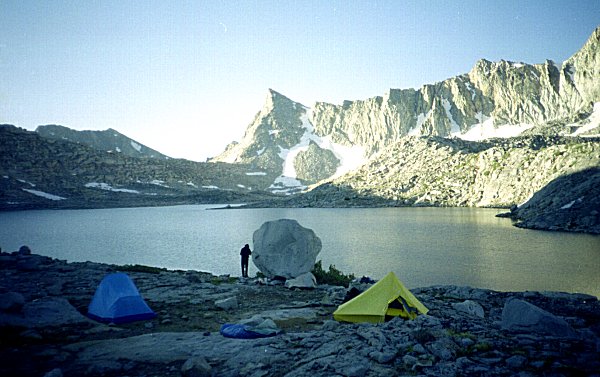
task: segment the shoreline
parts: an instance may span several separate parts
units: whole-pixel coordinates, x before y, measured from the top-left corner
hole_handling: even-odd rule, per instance
[[[98,284],[107,273],[128,269],[120,266],[88,262],[68,262],[43,256],[0,253],[0,269],[5,277],[0,284],[0,312],[2,375],[42,376],[46,374],[101,376],[191,375],[242,376],[327,376],[331,375],[364,376],[416,374],[427,375],[492,375],[592,374],[600,372],[600,301],[592,295],[552,292],[504,292],[460,286],[431,286],[410,290],[431,312],[411,321],[397,319],[381,324],[358,324],[335,322],[331,314],[344,299],[346,288],[321,285],[312,290],[290,289],[277,285],[262,285],[255,279],[246,279],[195,271],[179,271],[134,267],[127,272],[148,304],[158,315],[155,319],[119,325],[100,324],[83,316]],[[281,333],[271,338],[246,340],[224,338],[218,331],[222,324],[243,321],[256,317],[273,319]],[[527,302],[532,308],[532,315],[542,313],[532,326],[510,324],[507,312],[514,302]],[[6,308],[7,295],[22,298]]]

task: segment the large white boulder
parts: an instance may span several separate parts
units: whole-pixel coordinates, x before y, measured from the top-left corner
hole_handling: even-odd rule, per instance
[[[289,279],[297,277],[311,271],[314,266],[316,258],[322,247],[322,243],[313,230],[303,227],[295,220],[286,219],[265,222],[253,235],[253,243],[254,249],[252,255],[253,262],[258,269],[270,279],[277,276]]]

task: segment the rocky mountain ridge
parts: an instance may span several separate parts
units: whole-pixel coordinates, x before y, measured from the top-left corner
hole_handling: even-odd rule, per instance
[[[504,61],[492,62],[482,59],[468,73],[417,89],[390,89],[385,95],[359,101],[345,101],[341,106],[317,101],[312,109],[293,101],[279,93],[269,89],[265,105],[248,127],[240,143],[231,143],[224,152],[211,160],[252,164],[258,168],[280,175],[271,189],[297,188],[319,181],[325,175],[338,176],[361,165],[372,156],[406,136],[428,136],[457,137],[469,140],[482,140],[496,136],[508,137],[517,136],[528,130],[528,134],[597,135],[599,120],[591,117],[595,112],[594,103],[600,102],[600,28],[597,28],[579,51],[560,65],[548,60],[542,64],[529,64]],[[311,144],[312,151],[310,160],[305,157]],[[327,166],[327,170],[307,167]]]
[[[10,210],[34,208],[81,208],[118,207],[204,203],[226,203],[255,201],[269,196],[264,190],[274,178],[253,171],[245,164],[234,165],[223,163],[202,163],[179,159],[133,158],[120,153],[111,153],[94,149],[85,145],[64,140],[44,138],[37,133],[28,131],[9,125],[1,125],[0,131],[0,210]]]
[[[37,127],[35,131],[42,137],[53,139],[65,140],[89,146],[100,151],[105,151],[111,153],[120,153],[126,156],[140,158],[147,158],[168,159],[171,158],[134,140],[111,128],[103,131],[79,131],[58,125],[45,125]]]
[[[600,166],[600,138],[580,138],[557,136],[552,137],[536,135],[505,139],[493,139],[481,142],[435,137],[409,137],[403,138],[376,155],[358,169],[338,178],[314,186],[304,194],[286,200],[296,206],[340,206],[374,204],[386,202],[392,205],[474,206],[485,207],[508,207],[525,201],[555,178],[588,168]],[[367,202],[352,200],[361,198]]]

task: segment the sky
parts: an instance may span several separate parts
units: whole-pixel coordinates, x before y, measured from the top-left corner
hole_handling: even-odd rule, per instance
[[[172,157],[203,161],[222,152],[230,141],[240,140],[257,112],[262,108],[269,88],[309,107],[317,101],[340,104],[345,100],[365,99],[383,94],[390,88],[416,88],[468,72],[479,59],[543,63],[547,58],[560,63],[579,50],[600,22],[600,0],[556,1],[471,0],[451,1],[287,0],[105,1],[60,1],[0,0],[0,122],[34,130],[38,125],[57,124],[80,130],[102,130],[113,128],[143,144]]]

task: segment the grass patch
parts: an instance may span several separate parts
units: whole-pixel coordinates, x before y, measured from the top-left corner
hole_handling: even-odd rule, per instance
[[[136,264],[134,265],[128,265],[118,266],[115,268],[117,271],[126,272],[139,272],[157,274],[163,272],[168,270],[165,268],[154,267]]]
[[[347,275],[336,269],[334,265],[330,265],[328,271],[323,270],[322,265],[322,261],[320,260],[315,263],[313,268],[312,273],[315,277],[318,284],[324,284],[341,286],[348,287],[350,282],[355,278],[354,274]]]
[[[214,285],[219,285],[224,283],[229,284],[233,284],[237,282],[238,280],[238,278],[229,276],[230,277],[214,277],[211,279],[211,283]]]
[[[477,338],[471,333],[469,332],[458,332],[452,329],[447,329],[446,332],[447,333],[449,337],[450,336],[458,338],[464,338],[474,340]]]
[[[487,342],[481,342],[483,343],[478,343],[473,346],[473,351],[478,352],[486,352],[492,350],[493,348],[491,344]]]

